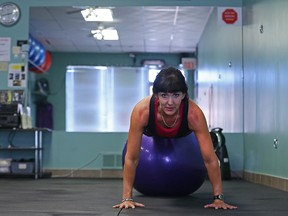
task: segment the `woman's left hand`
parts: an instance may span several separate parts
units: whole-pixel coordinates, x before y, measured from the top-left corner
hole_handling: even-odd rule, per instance
[[[213,203],[205,205],[204,208],[208,208],[221,209],[235,209],[238,207],[231,205],[230,205],[221,200],[217,200],[216,198]]]

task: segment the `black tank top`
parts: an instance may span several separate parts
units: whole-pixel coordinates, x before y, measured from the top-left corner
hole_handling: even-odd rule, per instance
[[[155,98],[152,96],[150,100],[149,111],[149,117],[148,124],[144,129],[143,133],[147,136],[158,136],[156,132],[155,121],[155,114],[154,116],[155,110],[155,105],[154,107]],[[177,134],[175,137],[176,138],[186,136],[192,132],[189,128],[188,126],[188,122],[187,118],[188,114],[188,99],[184,99],[183,116],[182,114],[181,124]]]

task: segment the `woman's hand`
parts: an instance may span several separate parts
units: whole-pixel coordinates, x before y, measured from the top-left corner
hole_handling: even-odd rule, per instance
[[[226,204],[224,201],[216,199],[213,203],[205,205],[204,208],[208,208],[221,209],[236,209],[237,207],[232,205]]]
[[[122,208],[120,209],[124,208],[128,209],[129,208],[133,208],[133,209],[137,207],[146,207],[142,204],[137,202],[134,202],[133,200],[131,201],[125,201],[120,203],[113,206],[113,208]]]

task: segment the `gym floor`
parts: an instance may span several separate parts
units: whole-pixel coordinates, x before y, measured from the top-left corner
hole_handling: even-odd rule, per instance
[[[203,209],[204,205],[211,202],[211,186],[209,181],[205,181],[201,188],[191,195],[182,197],[150,197],[144,196],[135,191],[135,200],[145,204],[146,208],[126,209],[121,210],[112,208],[112,206],[121,200],[122,184],[122,179],[61,179],[51,178],[35,180],[33,179],[16,179],[0,178],[0,212],[1,216],[83,216],[91,215],[98,216],[137,215],[174,216],[184,215],[203,216],[212,216],[216,215],[227,216],[264,216],[268,215],[283,216],[288,216],[288,196],[287,192],[282,191],[256,184],[234,179],[227,181],[223,181],[223,187],[226,197],[227,203],[237,205],[239,209],[233,210],[225,210]]]

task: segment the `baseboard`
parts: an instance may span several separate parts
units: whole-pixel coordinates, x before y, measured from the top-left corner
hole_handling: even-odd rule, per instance
[[[100,170],[76,170],[70,169],[72,170],[66,169],[56,169],[58,170],[50,169],[46,169],[43,171],[51,173],[51,177],[58,178],[102,178],[122,178],[123,176],[123,171],[118,169],[112,170],[114,169]]]
[[[264,185],[270,187],[274,188],[288,192],[288,179],[272,176],[261,174],[253,173],[245,171],[244,172],[244,180],[255,183]]]
[[[55,170],[51,169],[45,169],[44,172],[46,172],[51,173],[51,177],[54,178],[58,177],[69,178],[119,178],[119,179],[123,178],[123,171],[122,169],[118,169],[112,170],[114,169],[98,170],[79,170],[59,169]],[[267,175],[248,172],[246,171],[242,172],[238,171],[240,172],[232,172],[232,178],[242,178],[247,181],[263,185],[281,190],[288,192],[288,179],[272,176]]]
[[[231,178],[236,179],[243,179],[243,171],[241,170],[231,170]]]

